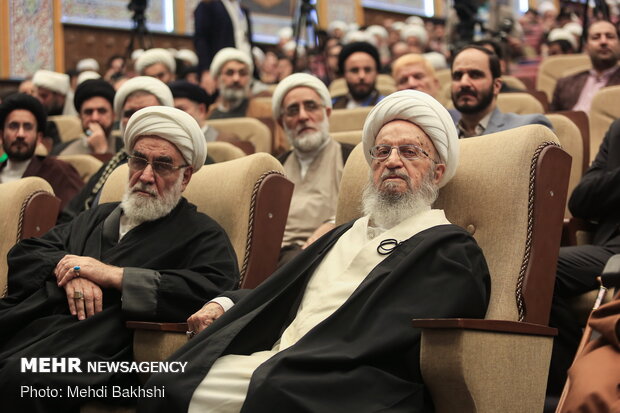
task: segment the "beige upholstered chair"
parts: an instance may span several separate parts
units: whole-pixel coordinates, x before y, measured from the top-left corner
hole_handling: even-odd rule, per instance
[[[94,174],[100,169],[103,164],[102,161],[90,155],[62,155],[57,158],[68,163],[72,165],[78,172],[83,181],[87,182],[93,174]]]
[[[497,100],[497,106],[500,111],[505,113],[507,112],[511,112],[519,114],[527,114],[544,113],[545,111],[543,106],[539,100],[529,93],[513,92],[515,93],[499,93]]]
[[[230,143],[226,142],[217,142],[208,142],[207,146],[208,154],[216,163],[223,162],[231,160],[241,158],[247,155],[238,147]]]
[[[58,115],[48,117],[48,122],[53,121],[56,125],[62,142],[70,141],[80,136],[83,132],[82,126],[79,117],[72,115]]]
[[[529,90],[528,89],[525,83],[520,79],[514,76],[508,75],[503,75],[502,77],[502,81],[509,86],[518,89],[525,91]]]
[[[272,147],[272,139],[271,132],[265,124],[256,119],[248,117],[239,118],[208,120],[207,123],[218,131],[236,135],[240,140],[250,142],[254,147],[256,152],[262,152],[271,153]]]
[[[552,101],[554,89],[558,79],[591,68],[590,57],[586,54],[573,54],[571,55],[564,55],[550,56],[541,61],[539,67],[536,82],[536,89],[546,93],[549,101]]]
[[[579,182],[585,170],[583,165],[586,165],[584,155],[586,144],[578,127],[569,117],[559,113],[555,113],[546,115],[551,122],[553,127],[562,147],[571,157],[571,167],[570,176],[567,193],[570,195]],[[565,212],[565,218],[569,218],[571,215],[566,205]]]
[[[413,323],[418,328],[422,328],[421,363],[422,374],[432,396],[437,412],[542,412],[554,330],[547,327],[550,308],[570,164],[569,156],[558,145],[558,140],[551,130],[541,125],[530,125],[500,133],[460,140],[461,157],[455,178],[442,189],[435,207],[444,209],[449,220],[471,232],[485,254],[491,277],[491,299],[485,320],[420,320]],[[359,145],[350,155],[342,177],[336,221],[342,223],[359,217],[361,192],[368,177],[368,168]]]
[[[53,190],[47,181],[38,177],[28,177],[12,182],[0,184],[0,225],[0,297],[4,297],[7,292],[7,274],[8,270],[7,257],[8,251],[20,240],[32,237],[40,237],[55,225],[60,205],[60,200],[54,196]]]
[[[330,133],[357,130],[362,130],[366,118],[372,107],[358,107],[360,108],[348,109],[333,109],[329,121],[330,123]]]
[[[600,89],[595,95],[592,101],[591,108],[589,113],[590,125],[590,160],[594,159],[603,140],[604,136],[611,124],[614,120],[620,118],[620,86],[611,86]]]
[[[442,88],[446,85],[450,85],[452,80],[451,70],[450,68],[446,68],[446,69],[437,70],[436,72],[436,76],[438,80],[440,87],[441,88]]]
[[[270,155],[263,153],[257,153],[226,162],[205,166],[193,176],[184,193],[185,197],[198,207],[198,211],[206,213],[221,225],[229,237],[237,256],[241,277],[240,288],[254,288],[270,275],[276,267],[294,185],[284,177],[282,165]],[[139,323],[131,323],[131,328],[141,328],[134,333],[134,355],[137,360],[163,360],[187,340],[185,335],[186,327],[185,323]],[[114,171],[104,186],[101,197],[101,203],[121,200],[128,177],[128,165],[123,165]]]
[[[333,139],[341,143],[345,143],[355,145],[359,144],[361,142],[362,134],[362,130],[353,130],[351,131],[335,132],[330,134]]]

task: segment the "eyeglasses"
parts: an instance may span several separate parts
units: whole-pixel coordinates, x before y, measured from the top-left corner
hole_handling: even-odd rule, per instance
[[[370,154],[371,158],[381,161],[386,160],[391,154],[393,149],[396,148],[401,159],[412,160],[418,159],[425,157],[438,164],[427,152],[417,145],[409,144],[397,146],[393,146],[385,144],[373,146],[370,150]]]
[[[314,113],[323,108],[325,106],[317,102],[310,100],[301,102],[305,111],[310,113]],[[284,109],[284,114],[288,117],[295,117],[299,115],[300,111],[300,104],[292,104]]]
[[[154,172],[158,175],[162,177],[167,176],[180,169],[190,166],[191,165],[185,164],[186,165],[175,166],[171,163],[167,162],[155,161],[150,162],[146,159],[142,157],[134,156],[128,156],[128,164],[131,169],[137,171],[142,171],[150,164]]]

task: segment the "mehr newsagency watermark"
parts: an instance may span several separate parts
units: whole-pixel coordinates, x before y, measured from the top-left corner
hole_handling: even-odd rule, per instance
[[[168,362],[162,361],[145,362],[127,361],[91,361],[83,363],[79,358],[71,357],[62,358],[50,357],[40,357],[36,358],[21,358],[21,373],[37,373],[41,374],[68,373],[119,373],[123,374],[140,373],[184,373],[188,363],[172,361]],[[75,397],[84,398],[165,398],[165,386],[144,388],[140,386],[134,386],[126,387],[114,385],[83,386],[75,385],[66,385],[62,387],[22,385],[20,389],[20,396],[32,398],[71,398]]]

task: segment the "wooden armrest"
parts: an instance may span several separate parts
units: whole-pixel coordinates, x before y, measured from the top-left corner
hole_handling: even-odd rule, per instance
[[[578,231],[594,232],[596,225],[580,218],[572,217],[570,218],[565,218],[563,225],[561,245],[564,246],[573,246],[577,245],[577,237],[576,235]]]
[[[523,322],[518,322],[503,320],[467,319],[456,318],[454,319],[412,319],[412,326],[417,328],[438,329],[463,329],[489,331],[522,334],[545,336],[553,336],[557,335],[557,329],[543,325]]]
[[[131,321],[126,321],[126,327],[130,329],[139,330],[153,330],[157,331],[180,332],[185,333],[188,328],[188,323],[165,323],[153,322]]]

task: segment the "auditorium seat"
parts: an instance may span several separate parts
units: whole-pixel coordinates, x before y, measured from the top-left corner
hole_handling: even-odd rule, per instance
[[[441,191],[435,207],[445,210],[448,219],[471,233],[485,253],[491,276],[491,299],[485,320],[415,320],[414,327],[422,329],[421,367],[424,380],[430,391],[437,412],[541,412],[543,407],[554,330],[548,324],[570,166],[570,156],[558,146],[559,141],[551,130],[541,125],[529,125],[499,133],[460,140],[461,157],[455,177]],[[368,178],[368,166],[359,145],[351,154],[343,171],[336,220],[340,224],[360,216],[361,193]]]
[[[8,270],[7,255],[8,251],[20,240],[32,237],[40,237],[55,225],[60,206],[60,200],[54,196],[53,190],[47,181],[38,177],[27,177],[16,181],[0,184],[0,215],[2,219],[0,223],[0,253],[2,257],[0,261],[0,297],[4,297],[7,292],[7,274]]]

